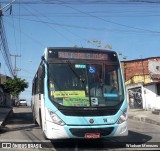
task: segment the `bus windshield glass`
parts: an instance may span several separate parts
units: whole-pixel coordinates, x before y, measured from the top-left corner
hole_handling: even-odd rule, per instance
[[[48,82],[49,92],[50,98],[52,101],[64,106],[88,107],[111,106],[115,106],[120,103],[124,99],[124,95],[121,75],[119,63],[115,64],[110,63],[108,64],[104,61],[100,63],[93,62],[89,61],[84,63],[80,62],[66,61],[67,62],[62,61],[64,62],[54,63],[50,63],[49,66],[49,72],[48,70],[49,77]]]

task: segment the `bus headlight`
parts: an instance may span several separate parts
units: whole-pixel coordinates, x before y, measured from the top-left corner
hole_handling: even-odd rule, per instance
[[[53,122],[54,123],[62,126],[66,124],[57,116],[59,115],[56,115],[53,111],[49,110],[48,111],[50,116]]]
[[[117,122],[117,124],[120,124],[126,121],[127,119],[127,109],[125,109],[122,113]]]

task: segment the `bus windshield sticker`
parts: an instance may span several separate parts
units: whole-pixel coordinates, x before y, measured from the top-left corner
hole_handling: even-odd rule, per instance
[[[89,100],[89,98],[87,97],[83,97],[81,98],[63,98],[63,105],[66,106],[89,106],[90,105]]]
[[[104,97],[108,97],[113,98],[114,97],[118,97],[118,94],[116,93],[104,93],[104,95],[103,93]]]
[[[86,65],[80,64],[75,64],[75,68],[86,68]]]
[[[96,68],[94,66],[90,66],[89,69],[89,73],[95,73],[96,72]]]
[[[66,98],[64,97],[70,98],[81,97],[85,97],[85,91],[55,91],[53,95],[54,95],[54,98]]]
[[[54,91],[50,91],[50,95],[53,96],[54,96]]]
[[[91,97],[91,104],[94,105],[98,105],[98,98],[94,97]]]
[[[50,88],[54,88],[54,85],[51,81],[50,84]]]

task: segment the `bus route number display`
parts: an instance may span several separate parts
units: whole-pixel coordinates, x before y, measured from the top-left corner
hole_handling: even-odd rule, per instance
[[[95,53],[84,53],[70,52],[58,52],[58,56],[59,58],[68,59],[80,59],[95,60],[108,60],[108,55],[107,54]]]

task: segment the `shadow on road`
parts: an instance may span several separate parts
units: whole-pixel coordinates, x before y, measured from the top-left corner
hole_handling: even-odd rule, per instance
[[[56,151],[67,150],[65,151],[79,150],[77,149],[84,150],[106,150],[109,148],[126,148],[126,144],[136,143],[137,144],[142,144],[147,142],[151,140],[152,138],[151,136],[136,132],[130,130],[128,136],[124,137],[118,137],[102,139],[96,140],[72,139],[57,141],[52,140],[50,143],[50,140],[48,145],[54,147]],[[4,133],[10,131],[17,131],[24,130],[26,135],[27,134],[29,135],[28,137],[32,136],[33,139],[33,133],[29,133],[29,131],[31,131],[34,129],[40,129],[40,127],[37,127],[33,122],[32,112],[28,112],[24,110],[24,112],[12,113],[8,118],[5,124],[6,126],[0,132],[0,133]],[[34,138],[38,139],[35,135]]]
[[[33,127],[35,130],[36,128],[39,129],[41,128],[36,126],[37,125],[31,124],[33,125],[29,125],[16,127],[12,128],[14,127],[10,128],[6,126],[1,127],[0,132],[0,134],[5,133],[11,131],[18,131],[23,130],[28,131],[32,131]]]
[[[74,139],[58,141],[51,141],[53,146],[54,146],[57,151],[66,150],[66,151],[68,150],[69,151],[77,149],[75,148],[85,150],[87,149],[92,150],[102,150],[110,148],[126,148],[126,144],[130,144],[134,143],[138,145],[138,144],[142,144],[147,142],[152,139],[152,137],[147,135],[146,135],[131,131],[129,131],[129,135],[125,137],[119,137],[109,138],[97,140],[90,140]]]
[[[11,113],[7,120],[6,119],[5,125],[16,124],[32,124],[33,122],[33,117],[31,112],[22,112],[18,113]]]
[[[142,143],[147,142],[153,138],[151,136],[136,132],[132,131],[129,130],[129,132],[128,136],[122,137],[115,137],[115,139],[121,142],[141,142]]]
[[[34,124],[33,123],[33,119],[32,112],[26,112],[28,111],[24,112],[26,111],[22,112],[13,112],[9,115],[7,119],[4,123],[3,127],[1,127],[0,132],[1,133],[5,133],[9,131],[20,131],[18,130],[32,131],[32,129],[40,129],[40,127]],[[22,106],[21,109],[23,109]]]

